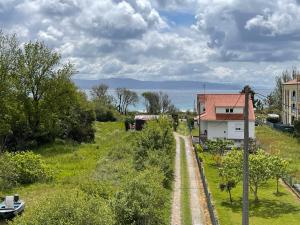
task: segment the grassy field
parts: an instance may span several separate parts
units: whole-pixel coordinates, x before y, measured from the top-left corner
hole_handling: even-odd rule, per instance
[[[275,195],[276,189],[276,185],[275,181],[271,181],[258,191],[260,202],[255,205],[252,193],[250,191],[250,225],[294,225],[299,224],[300,218],[300,201],[285,188],[280,185],[280,190],[281,194],[278,196]],[[219,179],[218,170],[210,154],[208,152],[201,155],[204,159],[205,174],[209,184],[209,188],[212,194],[213,198],[221,225],[240,225],[242,220],[242,184],[240,183],[237,187],[232,190],[233,203],[231,205],[229,199],[227,192],[221,192],[219,188]]]
[[[177,132],[181,134],[186,136],[190,134],[189,130],[188,129],[187,125],[185,121],[180,121],[177,129]]]
[[[30,185],[18,187],[5,193],[0,193],[0,196],[18,193],[26,202],[26,210],[33,210],[34,206],[42,197],[51,193],[56,193],[73,189],[80,189],[84,188],[84,191],[88,190],[90,182],[100,181],[101,187],[103,194],[107,195],[108,200],[121,188],[130,177],[134,177],[136,172],[133,168],[132,155],[121,152],[125,145],[131,150],[136,133],[134,132],[125,132],[123,123],[113,122],[115,123],[95,123],[96,132],[95,143],[75,144],[62,141],[34,150],[34,152],[40,154],[45,162],[55,171],[55,179],[48,183],[37,183]],[[167,207],[161,209],[164,213],[165,221],[170,221],[171,195],[171,190],[169,190]],[[118,154],[119,160],[112,160],[111,151],[114,147],[114,154]]]
[[[181,197],[182,217],[182,224],[185,225],[191,225],[192,223],[191,213],[190,206],[190,199],[189,184],[189,180],[188,167],[187,163],[186,152],[183,138],[180,138],[180,142],[181,154],[180,156],[181,160],[181,191]]]
[[[258,126],[260,127],[256,127],[256,135],[257,139],[261,145],[262,148],[268,152],[274,154],[278,154],[282,156],[284,158],[289,160],[291,168],[295,171],[295,176],[300,182],[300,140],[293,137],[292,135],[278,131],[274,130],[267,126]]]

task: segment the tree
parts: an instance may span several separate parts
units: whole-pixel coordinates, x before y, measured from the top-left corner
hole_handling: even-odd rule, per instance
[[[113,97],[108,94],[109,86],[105,84],[100,84],[100,85],[92,87],[91,94],[93,100],[99,102],[100,102],[106,105],[112,104],[113,100]]]
[[[231,191],[238,183],[242,178],[242,162],[243,158],[242,151],[238,151],[237,149],[233,149],[233,150],[229,152],[223,157],[222,161],[222,165],[220,169],[219,170],[219,174],[221,178],[221,182],[219,186],[222,192],[223,191],[227,191],[229,195],[230,202],[232,203],[233,199],[232,201]]]
[[[18,89],[24,100],[23,102],[27,121],[33,134],[33,135],[37,135],[39,129],[41,124],[41,103],[44,97],[46,92],[50,90],[49,82],[55,77],[60,60],[60,55],[52,51],[48,48],[42,43],[37,41],[38,42],[25,44],[24,49],[21,53],[19,59],[19,65],[17,77],[17,81]]]
[[[154,114],[159,114],[160,112],[160,106],[161,108],[160,101],[160,97],[158,93],[154,92],[146,92],[142,93],[142,97],[143,96],[145,100],[145,104],[147,113]]]
[[[116,90],[118,106],[117,105],[118,110],[121,114],[125,114],[126,115],[128,111],[128,107],[129,105],[133,105],[134,106],[137,102],[138,104],[138,96],[136,92],[129,90],[125,88],[117,88]]]
[[[279,179],[285,176],[288,172],[288,162],[280,157],[275,155],[270,157],[271,164],[270,162],[271,168],[272,177],[276,179],[276,189],[277,195],[279,192]]]
[[[271,162],[270,157],[264,150],[260,149],[254,154],[250,154],[249,159],[249,172],[250,188],[254,195],[254,196],[256,203],[259,199],[258,198],[258,189],[268,181],[272,176],[272,169],[271,171],[272,165],[272,160]]]
[[[141,95],[144,97],[145,101],[146,110],[147,112],[152,114],[167,113],[176,113],[178,110],[172,103],[168,95],[168,94],[161,92],[145,92]]]
[[[17,107],[17,101],[15,92],[15,88],[13,88],[14,81],[13,78],[18,63],[17,62],[19,50],[19,44],[15,36],[4,35],[0,30],[0,153],[3,151],[6,145],[8,137],[12,134],[12,123],[14,122],[16,114],[18,114]]]
[[[282,72],[281,76],[276,76],[275,80],[276,84],[275,88],[268,97],[267,96],[266,103],[267,103],[269,112],[274,112],[281,115],[282,107],[283,92],[282,94],[283,87],[283,83],[287,82],[295,78],[298,73],[298,72],[294,67],[290,73],[288,70]]]
[[[41,144],[53,141],[57,137],[66,138],[75,137],[74,133],[78,132],[76,138],[80,136],[80,140],[91,140],[93,137],[92,123],[94,119],[94,109],[87,99],[77,88],[71,80],[75,68],[69,63],[61,65],[60,62],[61,56],[39,41],[27,43],[21,48],[14,36],[6,36],[0,33],[0,130],[0,152],[5,148],[12,150],[22,150],[35,147]]]

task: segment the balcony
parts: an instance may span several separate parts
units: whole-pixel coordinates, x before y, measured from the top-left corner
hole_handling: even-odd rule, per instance
[[[297,100],[296,97],[297,96],[292,96],[291,99],[291,101],[295,102]]]

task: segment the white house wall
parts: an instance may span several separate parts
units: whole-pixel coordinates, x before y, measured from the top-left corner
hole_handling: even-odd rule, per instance
[[[228,121],[228,139],[232,139],[243,140],[244,138],[244,121]],[[253,122],[249,122],[249,137],[253,139],[255,138],[255,123]],[[237,130],[236,128],[241,128],[241,130]]]
[[[211,140],[214,139],[221,138],[237,140],[243,140],[244,138],[244,121],[201,121],[201,133],[204,133],[205,130],[207,130],[207,138]],[[251,121],[250,123],[249,121],[249,137],[253,139],[255,138],[255,123]],[[236,130],[236,128],[241,128],[241,130]]]
[[[228,133],[227,122],[219,121],[209,121],[207,124],[207,135],[208,139],[226,138],[227,138]]]

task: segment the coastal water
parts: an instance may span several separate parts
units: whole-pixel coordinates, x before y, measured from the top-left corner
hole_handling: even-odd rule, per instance
[[[157,92],[161,91],[169,95],[170,98],[172,102],[176,107],[182,111],[193,111],[195,107],[196,98],[197,94],[202,93],[204,93],[204,90],[181,90],[165,89],[161,90],[155,89],[132,89],[132,91],[134,91],[138,94],[139,98],[139,102],[134,106],[130,106],[130,110],[140,111],[141,112],[145,111],[145,107],[144,100],[142,96],[142,93],[149,91]],[[218,89],[220,90],[206,90],[205,93],[238,93],[242,90],[222,90]],[[272,91],[268,89],[261,91],[261,92],[266,95],[268,94]],[[110,91],[109,89],[109,94],[115,96],[115,90],[111,89]],[[90,95],[90,90],[84,90],[88,95],[89,97]]]

